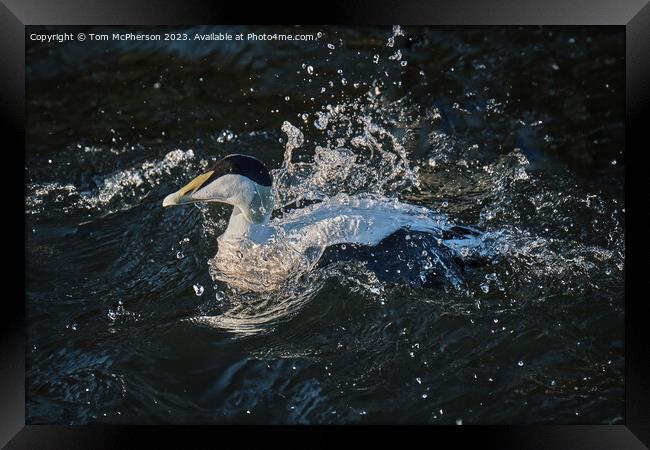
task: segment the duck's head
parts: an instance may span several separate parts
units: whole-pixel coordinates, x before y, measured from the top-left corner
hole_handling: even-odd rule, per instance
[[[229,204],[239,208],[249,222],[254,223],[262,223],[267,221],[270,216],[273,207],[272,180],[270,173],[263,163],[254,157],[238,154],[231,154],[217,161],[211,169],[195,178],[176,192],[166,196],[162,203],[163,207],[201,202],[217,202]]]

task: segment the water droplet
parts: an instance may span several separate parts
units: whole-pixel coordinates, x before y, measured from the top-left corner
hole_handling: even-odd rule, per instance
[[[480,285],[480,288],[484,293],[488,293],[489,291],[489,287],[486,283]]]
[[[318,118],[314,121],[314,125],[317,129],[322,130],[326,128],[328,124],[329,120],[328,119],[327,114],[320,112],[315,113],[317,114]]]
[[[180,259],[184,258],[184,254],[180,251],[179,250],[176,254],[176,258],[179,259]]]
[[[307,65],[307,70],[308,74],[312,75],[314,70],[313,66],[309,65],[308,67]]]
[[[194,291],[197,296],[201,296],[204,292],[204,288],[202,285],[198,284],[194,284],[193,287]]]
[[[215,296],[216,300],[220,301],[224,299],[225,297],[225,293],[223,291],[219,291],[215,293]]]
[[[327,47],[330,49],[335,49],[335,46],[333,44],[329,43],[328,42]]]
[[[524,362],[520,360],[517,364],[518,364],[519,367],[523,367],[524,366]]]

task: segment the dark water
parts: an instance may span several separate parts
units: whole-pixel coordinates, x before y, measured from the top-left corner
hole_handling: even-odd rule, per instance
[[[624,419],[624,295],[624,34],[619,28],[539,28],[429,29],[404,26],[404,35],[383,29],[295,28],[259,30],[324,34],[314,42],[110,42],[28,43],[26,197],[28,347],[27,352],[27,419],[29,423],[464,423],[621,423]],[[466,289],[453,289],[373,281],[351,261],[333,265],[271,296],[245,295],[209,278],[207,262],[217,251],[216,238],[225,229],[230,208],[220,206],[162,209],[161,200],[198,174],[211,161],[234,151],[257,156],[273,169],[282,165],[287,137],[280,129],[286,120],[301,130],[306,142],[292,154],[294,161],[313,162],[315,149],[353,148],[351,136],[379,137],[371,149],[391,154],[403,147],[408,167],[390,172],[385,161],[360,160],[386,184],[353,180],[334,187],[352,193],[383,189],[382,194],[448,214],[452,220],[488,231],[482,263],[466,270]],[[237,319],[266,313],[291,296],[295,306],[254,332],[244,332]],[[143,32],[249,32],[245,27],[206,29],[120,29]],[[210,325],[214,317],[231,317],[232,327]],[[330,113],[326,127],[319,120],[317,112]],[[69,29],[63,31],[103,32],[108,29]],[[32,27],[27,33],[58,30]],[[346,113],[331,112],[343,104]]]

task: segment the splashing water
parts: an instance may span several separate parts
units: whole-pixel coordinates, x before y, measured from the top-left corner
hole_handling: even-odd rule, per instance
[[[422,199],[426,192],[419,177],[420,167],[414,167],[405,146],[421,123],[440,123],[441,113],[435,106],[420,116],[403,98],[388,102],[379,95],[377,85],[364,94],[336,104],[326,104],[317,114],[312,126],[318,133],[306,147],[305,131],[287,121],[280,128],[286,136],[284,159],[280,168],[272,171],[276,210],[273,224],[278,233],[270,244],[261,246],[246,242],[219,241],[219,255],[209,261],[212,278],[244,290],[260,291],[281,289],[277,302],[291,304],[297,281],[314,269],[328,246],[345,242],[340,233],[351,235],[355,232],[334,226],[334,234],[318,230],[306,240],[308,233],[286,236],[282,228],[292,222],[301,223],[301,217],[307,218],[318,206],[307,207],[287,213],[285,209],[316,201],[332,216],[330,223],[348,218],[345,209],[353,196],[373,195],[378,204],[362,212],[370,217],[368,224],[353,222],[357,226],[379,230],[383,219],[415,231],[424,230],[441,239],[441,229],[452,226],[444,215],[438,215],[436,219],[421,219],[435,214],[432,210],[413,208],[397,201],[398,197]],[[496,293],[516,297],[532,285],[539,286],[541,298],[577,292],[572,288],[564,289],[566,273],[587,278],[605,269],[589,261],[594,258],[603,262],[613,257],[614,252],[595,246],[585,246],[558,238],[549,239],[512,226],[490,227],[499,216],[508,216],[515,221],[520,218],[512,204],[519,190],[526,190],[541,180],[533,179],[527,170],[530,162],[519,148],[473,170],[472,187],[457,187],[458,180],[471,182],[465,175],[478,145],[474,144],[459,152],[454,136],[434,128],[429,135],[428,178],[440,174],[447,183],[442,192],[451,190],[480,192],[475,204],[483,204],[475,224],[488,230],[481,236],[469,240],[447,241],[446,246],[468,261],[480,261],[484,264],[499,264],[509,267],[501,275],[505,281],[521,274],[516,284],[489,279],[482,283],[472,283],[468,292],[462,277],[448,269],[444,271],[447,281],[479,302],[482,295]],[[264,324],[283,319],[282,314],[296,313],[287,307],[274,307],[271,314],[265,307],[250,315],[251,296],[247,296],[248,311],[244,321],[246,329],[260,330],[253,326],[254,317],[262,317]],[[237,314],[229,313],[228,327],[237,331]],[[620,248],[612,264],[621,270],[623,253]],[[312,280],[327,277],[330,272],[320,269],[311,275]],[[387,59],[399,61],[403,57],[399,49]],[[397,26],[388,45],[404,32]],[[409,264],[423,264],[420,257]],[[403,253],[399,258],[414,258]],[[364,244],[377,245],[372,239]],[[293,162],[300,151],[299,162]],[[490,107],[492,115],[499,111]]]
[[[404,114],[399,101],[391,105],[383,105],[380,99],[368,92],[368,95],[339,105],[327,105],[319,114],[314,127],[325,132],[324,142],[320,145],[315,145],[310,156],[311,162],[292,163],[291,158],[294,151],[302,145],[304,138],[302,132],[286,121],[281,129],[288,135],[285,147],[285,158],[281,168],[273,171],[276,205],[282,206],[304,200],[323,199],[340,192],[352,194],[364,192],[383,194],[418,185],[417,170],[411,168],[407,153],[399,139],[383,126],[375,123],[373,116],[378,116],[385,120],[391,115]]]
[[[304,132],[286,120],[281,127],[286,136],[284,159],[280,168],[272,171],[277,217],[271,222],[277,233],[268,243],[261,245],[244,240],[231,241],[220,237],[218,255],[209,261],[210,273],[213,279],[245,291],[261,292],[283,289],[276,301],[292,303],[295,281],[314,269],[326,248],[363,237],[359,244],[375,246],[385,234],[383,230],[395,227],[430,233],[440,239],[443,228],[451,226],[444,216],[435,214],[428,209],[401,203],[392,195],[419,185],[416,169],[411,168],[408,153],[400,140],[385,125],[395,126],[409,114],[403,100],[387,104],[371,92],[338,105],[327,105],[318,113],[314,128],[324,133],[324,138],[309,149],[303,147],[305,141]],[[279,314],[296,313],[285,307],[273,307],[274,315],[263,309],[258,314],[264,323],[283,319]],[[460,287],[461,279],[443,263],[448,282]],[[287,212],[286,206],[317,200],[318,204]],[[246,330],[260,330],[253,326],[253,316],[248,314],[242,318]],[[297,149],[312,162],[293,162]],[[236,331],[237,315],[229,313],[228,325]],[[325,276],[329,271],[322,270],[311,277]],[[250,307],[251,297],[247,296],[245,301]],[[224,323],[213,318],[210,323]],[[314,219],[326,221],[313,223]]]
[[[156,161],[147,161],[136,167],[120,171],[102,178],[96,178],[94,182],[96,186],[93,190],[80,190],[72,184],[62,184],[58,182],[38,183],[32,183],[27,186],[28,193],[25,202],[27,214],[37,214],[43,212],[43,205],[47,204],[59,208],[66,213],[72,213],[80,209],[93,212],[104,211],[111,213],[130,208],[136,205],[149,195],[152,189],[159,185],[165,176],[170,176],[175,168],[180,168],[183,174],[189,174],[198,168],[193,164],[195,156],[193,150],[183,150],[177,149],[166,154],[162,160]]]

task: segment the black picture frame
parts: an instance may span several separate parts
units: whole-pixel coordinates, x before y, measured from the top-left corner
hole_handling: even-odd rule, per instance
[[[633,162],[648,149],[643,139],[650,96],[650,4],[645,0],[614,0],[544,1],[523,0],[391,1],[332,1],[325,3],[279,5],[271,2],[253,6],[246,3],[198,1],[168,1],[0,0],[0,111],[3,128],[3,156],[23,155],[25,130],[25,25],[185,25],[195,23],[223,24],[308,23],[359,25],[388,25],[396,23],[407,25],[606,25],[624,27],[626,38],[626,221],[625,240],[630,243],[630,224],[643,214],[642,205],[633,201],[629,182],[641,167]],[[626,251],[625,309],[626,315],[625,420],[623,425],[409,427],[409,436],[414,430],[440,442],[440,434],[454,439],[454,447],[468,443],[497,448],[634,449],[650,446],[649,378],[650,373],[649,328],[643,322],[642,305],[646,301],[643,295],[632,296],[631,281],[638,281],[639,266],[628,264],[644,249],[631,244]],[[24,294],[25,265],[14,261],[5,266],[11,269],[3,298],[0,350],[0,444],[9,449],[66,448],[130,448],[179,440],[186,445],[196,439],[214,439],[226,430],[241,434],[242,427],[179,427],[65,426],[25,425],[25,327]],[[315,432],[324,437],[344,427],[257,427],[254,431],[273,432],[287,440],[286,432]],[[14,208],[17,216],[24,217],[24,198],[9,195],[11,183],[5,176],[4,206]],[[5,214],[6,232],[25,236],[24,221],[8,219],[12,214]],[[19,156],[3,166],[6,175],[24,173],[24,161]],[[361,427],[378,438],[396,430],[391,427]],[[19,260],[24,253],[17,249],[11,255]],[[317,15],[305,16],[309,8],[315,8]]]

